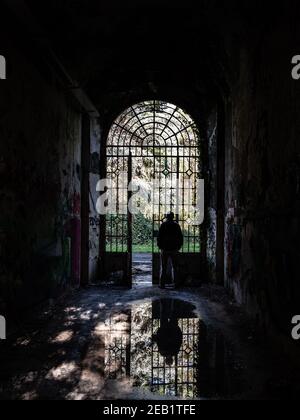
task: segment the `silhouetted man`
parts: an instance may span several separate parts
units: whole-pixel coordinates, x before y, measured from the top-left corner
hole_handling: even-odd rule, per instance
[[[166,215],[166,220],[161,226],[159,231],[158,240],[158,246],[161,251],[161,266],[160,287],[164,288],[167,281],[168,263],[171,262],[173,274],[173,281],[175,286],[179,285],[178,284],[178,258],[179,252],[183,245],[183,236],[182,231],[178,223],[174,220],[175,216],[173,212],[171,212]]]

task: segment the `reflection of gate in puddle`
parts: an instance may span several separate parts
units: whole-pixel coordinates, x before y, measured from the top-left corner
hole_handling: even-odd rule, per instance
[[[105,323],[105,331],[103,331],[105,335],[105,376],[109,379],[119,379],[130,376],[130,339],[131,317],[131,312],[121,314],[112,316],[107,319]]]
[[[199,342],[199,329],[201,324],[200,319],[196,317],[190,309],[190,305],[186,306],[183,302],[177,301],[166,300],[164,301],[157,301],[153,303],[152,314],[152,335],[153,337],[162,326],[162,312],[168,307],[165,315],[170,319],[172,317],[176,319],[176,323],[182,332],[182,342],[179,352],[174,356],[171,364],[167,362],[167,358],[160,353],[158,344],[154,342],[152,351],[151,366],[152,373],[151,378],[151,390],[153,392],[168,396],[178,396],[186,398],[194,398],[197,394],[197,358]]]
[[[183,334],[183,343],[178,355],[174,359],[173,366],[168,366],[166,362],[166,358],[159,353],[158,346],[155,342],[152,352],[152,373],[151,390],[156,393],[171,396],[181,396],[187,398],[192,398],[196,395],[197,387],[197,374],[196,370],[197,364],[197,349],[199,338],[199,329],[200,323],[199,319],[179,319],[178,324]],[[157,331],[160,325],[160,320],[153,319],[153,332]]]
[[[105,337],[105,375],[107,379],[115,379],[119,380],[131,376],[135,385],[142,386],[157,394],[169,396],[178,396],[188,398],[196,397],[197,381],[197,352],[199,340],[199,330],[201,322],[190,310],[190,305],[186,306],[183,302],[178,301],[162,300],[140,305],[127,312],[110,316],[103,326],[103,333]],[[160,314],[161,307],[167,305],[172,302],[173,314],[178,321],[178,325],[182,333],[182,345],[171,366],[167,365],[166,358],[159,353],[158,344],[152,341],[161,325]]]
[[[132,309],[109,317],[101,327],[101,333],[105,343],[105,379],[119,380],[130,378],[133,386],[150,391],[158,396],[175,397],[189,399],[226,394],[225,377],[225,362],[227,350],[222,336],[212,331],[208,331],[204,323],[193,312],[193,306],[178,300],[163,299],[152,302],[146,302],[132,306]],[[159,329],[162,325],[162,308],[168,312],[171,306],[171,313],[166,317],[175,319],[181,333],[179,346],[174,345],[171,353],[173,361],[168,360],[166,352],[162,352],[156,338]],[[172,336],[169,343],[173,340]]]

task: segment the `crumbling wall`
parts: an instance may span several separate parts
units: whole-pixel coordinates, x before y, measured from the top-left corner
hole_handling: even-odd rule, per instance
[[[99,123],[96,119],[92,121],[91,144],[90,186],[90,220],[89,218],[90,226],[89,253],[89,279],[91,283],[97,283],[99,280],[99,248],[100,226],[100,218],[96,208],[96,206],[99,195],[97,191],[97,185],[100,178],[100,156],[101,136],[101,132]]]
[[[295,54],[291,49],[297,39],[297,35],[293,31],[293,26],[283,17],[247,36],[247,41],[241,42],[240,48],[231,51],[231,56],[239,57],[236,82],[232,85],[231,96],[227,103],[226,154],[226,283],[235,296],[268,332],[275,329],[285,336],[290,335],[289,330],[292,316],[299,312],[300,285],[299,280],[300,242],[300,227],[299,223],[300,211],[300,120],[299,116],[300,100],[300,84],[291,79],[291,57]]]
[[[49,68],[34,64],[34,57],[29,56],[14,45],[7,45],[9,68],[8,80],[1,82],[0,109],[0,258],[0,298],[1,314],[11,311],[15,314],[23,308],[52,297],[72,283],[78,285],[80,273],[80,210],[81,206],[80,187],[80,162],[81,117],[58,84],[54,73]]]
[[[206,189],[207,211],[206,219],[207,231],[207,255],[208,275],[210,282],[216,283],[217,279],[217,257],[216,253],[217,245],[217,175],[217,154],[218,140],[217,113],[217,109],[214,109],[211,113],[208,119],[207,130],[207,135],[208,151],[206,159],[207,161],[207,185]]]

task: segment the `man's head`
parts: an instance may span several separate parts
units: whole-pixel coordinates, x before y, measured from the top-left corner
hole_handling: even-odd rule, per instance
[[[170,211],[170,212],[167,213],[166,218],[168,221],[173,221],[175,217],[174,213]]]
[[[165,360],[166,361],[166,365],[169,367],[171,367],[173,365],[174,361],[173,356],[169,355],[171,356],[167,356]]]

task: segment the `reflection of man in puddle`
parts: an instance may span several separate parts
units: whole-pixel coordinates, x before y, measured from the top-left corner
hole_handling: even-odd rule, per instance
[[[159,231],[158,240],[158,246],[161,251],[161,268],[160,287],[164,289],[167,280],[168,274],[168,265],[170,261],[173,273],[173,281],[175,286],[179,285],[178,284],[178,257],[179,251],[183,245],[183,236],[182,231],[178,223],[174,221],[175,216],[173,212],[171,212],[166,215],[166,220],[161,226]]]
[[[175,314],[174,309],[174,300],[169,299],[165,299],[160,301],[160,327],[155,336],[154,334],[153,340],[157,343],[159,352],[165,358],[167,366],[172,366],[174,361],[178,354],[182,345],[183,337],[182,331],[178,325],[178,320]]]

